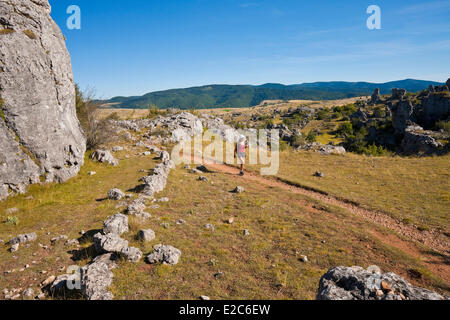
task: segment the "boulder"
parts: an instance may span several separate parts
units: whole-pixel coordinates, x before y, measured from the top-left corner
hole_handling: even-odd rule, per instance
[[[370,99],[369,103],[372,104],[377,104],[381,102],[382,100],[381,101],[380,89],[378,88],[376,88],[373,93]]]
[[[105,234],[112,233],[120,236],[121,235],[129,230],[128,219],[129,218],[125,215],[120,213],[116,213],[116,214],[110,217],[104,222],[104,226],[103,231]]]
[[[325,146],[320,147],[318,151],[322,154],[324,155],[337,154],[345,154],[346,152],[345,148],[341,146],[323,145]]]
[[[118,160],[113,157],[111,153],[107,150],[97,150],[92,153],[91,158],[92,159],[99,162],[103,163],[107,163],[114,166],[118,166],[119,163]]]
[[[142,212],[146,209],[145,198],[141,197],[139,197],[131,202],[127,207],[127,213],[133,215]]]
[[[405,96],[407,92],[407,90],[403,89],[394,88],[393,90],[392,88],[392,95],[391,99],[396,100],[402,100]]]
[[[32,232],[34,233],[22,234],[15,237],[9,241],[9,244],[13,245],[18,244],[22,244],[28,242],[36,241],[37,237],[36,233]]]
[[[410,122],[416,122],[413,114],[414,110],[412,103],[408,100],[403,100],[394,105],[393,105],[391,109],[392,113],[392,124],[397,134],[404,134],[404,133]]]
[[[317,300],[445,300],[443,296],[429,290],[413,286],[401,277],[393,273],[380,273],[358,267],[344,267],[342,266],[331,269],[321,278],[317,296]]]
[[[81,268],[81,291],[84,296],[89,300],[113,300],[113,295],[108,289],[112,282],[113,278],[113,274],[108,267],[106,263],[98,261]]]
[[[125,247],[127,248],[123,248],[120,253],[127,261],[134,262],[134,263],[139,262],[142,257],[143,254],[142,253],[138,248],[132,247]]]
[[[443,145],[433,137],[432,137],[430,132],[424,131],[416,131],[413,126],[407,128],[403,139],[401,145],[402,153],[406,155],[419,154],[431,154],[437,152]]]
[[[118,258],[117,254],[113,253],[107,253],[98,256],[94,258],[92,262],[94,263],[98,263],[100,262],[105,263],[108,267],[110,269],[118,268],[117,267],[116,261]]]
[[[448,95],[438,94],[431,94],[423,99],[421,103],[415,107],[414,113],[418,123],[424,126],[431,127],[439,120],[446,120],[450,113],[450,98]]]
[[[147,241],[151,241],[155,239],[155,232],[153,230],[149,229],[145,230],[140,230],[138,233],[138,237],[140,240]]]
[[[237,193],[237,194],[245,192],[245,189],[243,188],[244,187],[238,186],[231,192],[236,193]]]
[[[151,264],[158,263],[160,263],[172,265],[176,265],[178,262],[181,255],[181,251],[178,249],[172,246],[159,244],[154,247],[154,251],[153,253],[148,255],[147,258],[147,262]]]
[[[45,176],[47,182],[63,182],[76,175],[83,164],[86,147],[86,140],[76,115],[75,106],[75,90],[70,57],[65,44],[64,37],[57,25],[50,16],[51,9],[47,0],[31,1],[27,0],[1,1],[0,17],[7,17],[10,32],[0,34],[0,163],[0,201],[13,194],[24,193],[29,184],[40,183],[40,177]],[[0,31],[5,30],[5,25],[0,25]]]
[[[100,233],[95,234],[93,239],[94,247],[99,254],[108,253],[120,253],[124,248],[128,247],[128,241],[122,239],[118,234],[111,233],[104,235]]]
[[[108,198],[112,200],[120,200],[126,196],[124,192],[119,189],[115,188],[114,188],[108,191]]]

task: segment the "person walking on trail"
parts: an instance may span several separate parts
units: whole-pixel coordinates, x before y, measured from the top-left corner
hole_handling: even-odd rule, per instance
[[[241,135],[236,145],[234,155],[237,156],[237,161],[239,165],[240,163],[240,176],[244,176],[244,167],[246,156],[246,150],[248,147],[245,136]]]

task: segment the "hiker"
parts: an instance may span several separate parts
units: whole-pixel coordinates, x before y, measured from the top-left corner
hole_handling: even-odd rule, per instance
[[[246,156],[246,150],[248,147],[246,139],[244,135],[241,135],[237,143],[235,149],[234,154],[235,158],[237,155],[237,161],[239,165],[240,163],[240,176],[244,176],[244,167]]]

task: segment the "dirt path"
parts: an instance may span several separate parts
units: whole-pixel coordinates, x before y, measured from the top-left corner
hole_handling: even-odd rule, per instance
[[[406,225],[383,213],[362,208],[354,204],[346,202],[335,197],[288,184],[275,178],[264,177],[256,174],[247,172],[244,176],[239,176],[239,171],[237,168],[223,164],[206,164],[208,169],[233,176],[237,183],[241,180],[252,181],[264,186],[279,188],[290,191],[295,194],[301,194],[328,204],[342,208],[358,216],[394,231],[408,239],[406,240],[394,234],[386,235],[370,228],[368,232],[382,242],[396,248],[421,261],[432,272],[440,277],[448,283],[450,280],[449,245],[446,236],[436,231],[420,231],[414,227]],[[419,242],[424,246],[434,250],[436,252],[428,251],[414,242]]]
[[[345,209],[352,213],[390,229],[407,238],[420,243],[427,247],[436,251],[448,257],[450,249],[448,237],[436,230],[424,231],[419,231],[416,227],[409,225],[403,223],[382,212],[366,209],[352,203],[344,201],[332,196],[309,190],[298,186],[294,186],[274,178],[265,177],[248,172],[242,177],[238,176],[239,171],[237,168],[223,164],[207,164],[207,167],[215,171],[229,174],[236,175],[238,179],[249,180],[265,185],[291,191],[296,194],[302,194],[325,203]]]

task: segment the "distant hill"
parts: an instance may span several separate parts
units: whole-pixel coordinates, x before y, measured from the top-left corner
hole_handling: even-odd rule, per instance
[[[380,84],[364,82],[320,82],[289,85],[270,83],[258,86],[246,85],[212,85],[182,89],[175,89],[149,93],[142,96],[124,97],[116,97],[102,102],[112,108],[138,109],[147,108],[152,104],[162,109],[169,108],[175,108],[186,109],[251,107],[259,104],[265,100],[331,100],[348,98],[373,94],[372,93],[375,88],[380,88],[381,94],[389,94],[393,88],[403,88],[411,92],[416,92],[424,89],[430,85],[442,85],[441,83],[430,81],[408,79]]]

